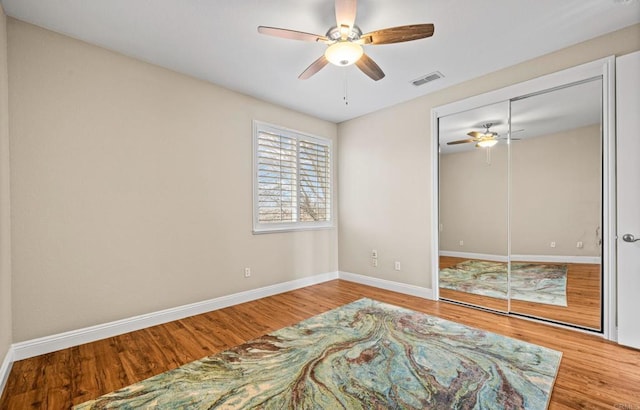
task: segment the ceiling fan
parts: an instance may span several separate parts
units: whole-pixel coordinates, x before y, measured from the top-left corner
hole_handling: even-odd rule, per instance
[[[364,52],[362,45],[375,45],[397,43],[411,41],[432,36],[434,32],[434,24],[418,24],[401,26],[383,29],[363,34],[359,27],[355,25],[355,21],[357,5],[357,0],[335,0],[336,26],[330,28],[325,35],[320,35],[280,28],[264,26],[258,26],[258,33],[289,39],[324,43],[328,45],[324,54],[315,61],[299,75],[298,79],[308,79],[330,63],[339,66],[346,66],[354,64],[364,73],[375,81],[382,79],[385,75],[381,68],[368,56]]]
[[[499,139],[504,139],[506,138],[500,137],[498,133],[490,131],[490,128],[495,124],[491,123],[487,123],[482,125],[484,132],[472,131],[466,134],[473,138],[464,139],[448,142],[447,145],[453,145],[467,143],[476,143],[476,147],[489,148],[497,144]],[[511,138],[511,140],[520,140],[515,138]],[[515,132],[524,131],[522,130],[512,131]]]

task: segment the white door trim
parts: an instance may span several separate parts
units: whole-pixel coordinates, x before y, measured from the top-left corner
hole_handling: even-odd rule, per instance
[[[616,69],[618,89],[616,97],[617,113],[616,127],[617,137],[617,198],[617,222],[618,236],[616,244],[617,257],[616,262],[618,270],[617,283],[617,319],[618,343],[635,348],[640,348],[640,323],[638,319],[638,291],[640,285],[640,243],[627,243],[622,238],[624,234],[640,235],[640,217],[637,212],[640,201],[640,192],[638,188],[638,178],[640,174],[640,167],[637,156],[640,151],[640,143],[637,137],[637,130],[640,123],[638,112],[640,105],[640,70],[640,50],[621,57],[616,62]]]

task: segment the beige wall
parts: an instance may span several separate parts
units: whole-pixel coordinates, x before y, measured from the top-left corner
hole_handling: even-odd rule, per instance
[[[431,131],[430,112],[432,108],[611,55],[622,55],[640,49],[640,24],[624,29],[487,75],[381,111],[339,124],[340,214],[339,242],[340,270],[431,288],[431,205],[432,201],[431,150]],[[371,268],[369,253],[372,246],[378,250],[381,260],[379,268]],[[397,272],[389,262],[394,258],[401,259],[403,271]]]
[[[8,94],[8,87],[7,74],[8,70],[7,59],[7,19],[0,4],[0,363],[2,363],[12,341],[12,319],[11,266],[10,216],[9,151]]]
[[[337,229],[288,233],[252,235],[252,119],[257,119],[336,140],[337,125],[269,104],[9,18],[9,91],[12,168],[13,298],[14,342],[58,333],[313,275],[337,270]],[[243,267],[252,267],[252,278],[243,278]]]
[[[520,255],[600,256],[596,229],[600,226],[601,206],[601,142],[599,125],[595,125],[519,141],[511,145],[512,188],[510,193],[511,207],[511,254]],[[491,148],[489,164],[484,150],[477,149],[440,156],[440,221],[442,228],[440,235],[440,250],[447,251],[507,255],[507,146],[503,144]],[[584,248],[575,248],[578,241],[583,241]],[[549,247],[552,241],[556,242],[556,248]]]

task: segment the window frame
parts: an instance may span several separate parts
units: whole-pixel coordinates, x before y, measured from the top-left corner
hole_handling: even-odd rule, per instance
[[[253,234],[258,234],[295,231],[329,229],[335,227],[335,212],[334,157],[333,142],[330,138],[322,137],[257,120],[253,120],[252,141],[253,156],[252,160],[253,218]],[[329,219],[325,221],[310,221],[278,222],[269,223],[259,222],[259,208],[258,147],[258,137],[261,132],[272,133],[295,139],[296,143],[296,198],[295,207],[299,210],[300,188],[300,162],[299,153],[301,140],[328,146],[329,152]],[[301,217],[298,211],[296,218]]]

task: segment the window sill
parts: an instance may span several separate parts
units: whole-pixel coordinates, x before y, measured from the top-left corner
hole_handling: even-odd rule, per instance
[[[252,235],[258,235],[276,233],[282,233],[303,231],[318,230],[327,230],[334,229],[336,226],[332,223],[328,224],[316,225],[290,226],[292,225],[277,227],[260,227],[258,228],[254,227],[252,231]]]

